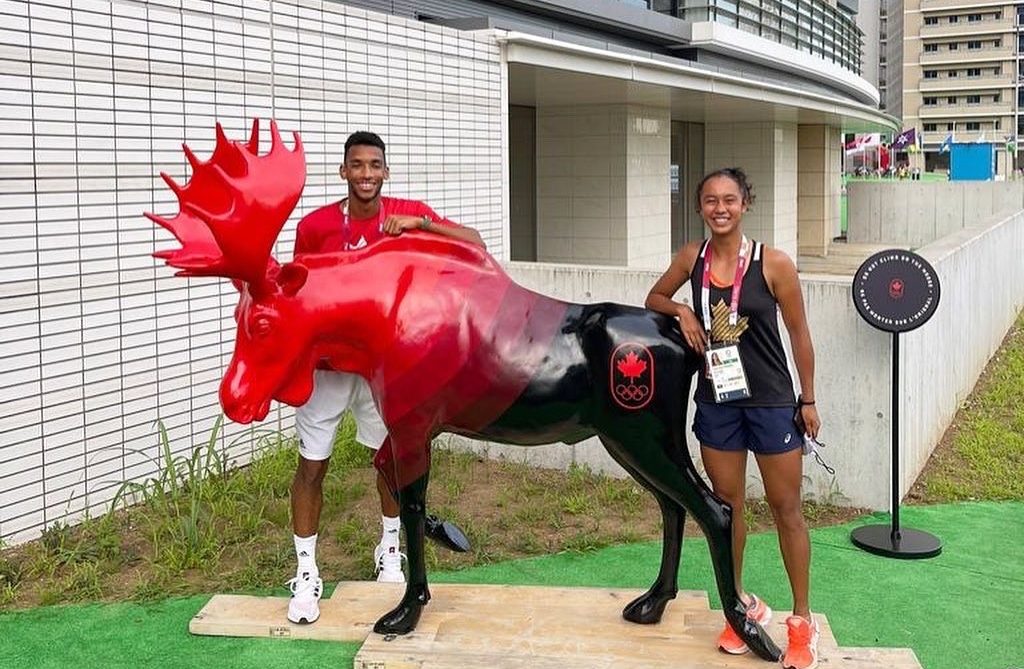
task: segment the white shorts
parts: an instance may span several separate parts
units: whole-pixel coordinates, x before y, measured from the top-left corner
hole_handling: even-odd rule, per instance
[[[296,427],[300,442],[300,455],[307,460],[323,461],[329,458],[332,454],[336,430],[345,411],[351,411],[356,423],[356,441],[370,448],[378,449],[388,436],[387,429],[376,406],[367,381],[359,375],[323,370],[314,370],[314,389],[308,401],[296,410]]]

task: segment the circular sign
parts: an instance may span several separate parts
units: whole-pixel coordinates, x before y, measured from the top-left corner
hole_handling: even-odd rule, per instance
[[[940,286],[938,277],[934,269],[924,258],[910,251],[899,249],[891,249],[876,253],[864,261],[857,271],[852,286],[852,294],[855,306],[861,317],[874,327],[887,332],[906,332],[921,326],[932,316],[939,302]]]

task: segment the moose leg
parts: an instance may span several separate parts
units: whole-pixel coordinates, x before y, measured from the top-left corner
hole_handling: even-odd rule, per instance
[[[662,513],[663,531],[662,558],[658,576],[647,592],[631,602],[623,610],[623,619],[638,624],[652,624],[660,622],[667,603],[676,597],[678,590],[678,575],[685,521],[685,509],[665,495],[644,478],[643,474],[620,456],[621,446],[603,437],[601,439],[610,455],[643,487],[653,494],[658,503]]]
[[[732,548],[731,507],[713,494],[690,462],[682,467],[684,504],[701,526],[707,538],[724,614],[728,622],[756,655],[768,661],[778,661],[783,654],[759,624],[747,617],[747,607],[740,598],[735,586],[734,563]]]
[[[406,534],[409,576],[405,593],[399,605],[380,618],[374,626],[374,632],[381,634],[407,634],[415,629],[423,608],[430,599],[426,576],[424,546],[425,514],[425,498],[429,472],[399,490],[401,520]]]
[[[653,441],[630,439],[627,425],[620,423],[610,430],[617,433],[615,438],[603,440],[609,451],[616,460],[625,461],[627,470],[635,473],[638,481],[645,481],[673,502],[692,514],[703,530],[707,539],[725,617],[754,653],[765,660],[778,661],[782,653],[761,626],[746,616],[746,606],[740,598],[735,586],[731,528],[731,507],[716,497],[697,472],[684,446],[663,446]],[[663,571],[667,549],[663,547]],[[629,439],[629,448],[622,446]]]
[[[633,601],[625,607],[622,614],[624,619],[639,624],[652,624],[660,622],[667,602],[676,597],[678,590],[678,569],[680,560],[685,519],[685,510],[662,494],[655,492],[654,495],[661,509],[663,521],[663,539],[661,565],[657,578],[648,591]]]

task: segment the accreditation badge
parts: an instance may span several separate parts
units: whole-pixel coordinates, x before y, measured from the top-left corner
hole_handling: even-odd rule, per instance
[[[705,354],[707,368],[716,402],[723,403],[751,397],[750,391],[737,344],[719,344],[706,349]]]

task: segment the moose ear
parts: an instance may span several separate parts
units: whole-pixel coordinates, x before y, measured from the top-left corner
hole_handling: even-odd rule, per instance
[[[302,287],[306,282],[308,275],[308,269],[303,265],[294,262],[290,262],[281,267],[276,277],[276,282],[284,294],[290,297],[295,295]]]

